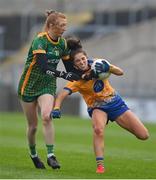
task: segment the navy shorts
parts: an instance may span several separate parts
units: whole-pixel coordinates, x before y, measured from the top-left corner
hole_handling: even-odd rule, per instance
[[[129,110],[128,106],[126,105],[124,101],[120,96],[121,95],[117,94],[108,102],[104,102],[106,101],[101,102],[96,106],[92,108],[88,108],[88,113],[91,118],[92,116],[93,110],[96,109],[100,109],[100,110],[105,112],[105,114],[106,112],[108,116],[108,120],[113,121],[115,121],[117,117],[118,117],[124,113],[125,111]]]

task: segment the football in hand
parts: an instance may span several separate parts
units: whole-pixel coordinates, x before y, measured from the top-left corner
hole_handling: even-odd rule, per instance
[[[98,77],[98,79],[104,80],[105,79],[109,77],[111,73],[110,74],[109,70],[107,72],[107,70],[105,72],[105,68],[106,70],[107,68],[110,69],[108,67],[109,65],[110,67],[110,64],[107,60],[103,59],[97,59],[92,63],[91,68]],[[100,66],[100,71],[99,69],[98,67],[97,69],[97,64],[99,68]]]

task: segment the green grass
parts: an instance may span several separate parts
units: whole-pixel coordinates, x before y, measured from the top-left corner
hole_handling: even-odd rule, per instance
[[[146,126],[149,130],[150,134],[149,140],[145,141],[141,141],[135,138],[134,136],[122,129],[114,123],[109,123],[106,129],[105,136],[105,161],[106,173],[99,175],[95,173],[96,164],[92,146],[92,133],[91,122],[88,120],[83,120],[77,117],[67,116],[63,117],[59,120],[54,121],[56,132],[56,141],[55,152],[62,166],[60,170],[53,170],[46,165],[46,170],[39,170],[35,169],[28,155],[27,142],[25,133],[26,125],[26,121],[23,114],[13,113],[0,113],[0,179],[30,179],[28,178],[36,179],[106,179],[124,178],[145,179],[156,178],[156,124],[146,124]],[[40,120],[37,136],[37,142],[38,152],[42,160],[46,163],[46,150],[42,134],[41,122]]]

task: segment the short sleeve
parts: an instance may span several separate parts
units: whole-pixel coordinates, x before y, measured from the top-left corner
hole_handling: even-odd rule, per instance
[[[73,93],[80,91],[79,90],[77,83],[79,82],[75,81],[73,82],[69,82],[65,85],[64,89],[69,90],[70,94]]]
[[[45,38],[41,37],[36,37],[33,42],[32,45],[32,50],[33,54],[42,53],[46,53],[47,44]]]

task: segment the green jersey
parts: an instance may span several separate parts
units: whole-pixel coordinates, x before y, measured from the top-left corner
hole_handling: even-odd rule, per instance
[[[18,95],[21,96],[29,96],[27,97],[37,96],[48,93],[49,94],[55,95],[56,91],[56,78],[48,75],[44,73],[36,62],[37,61],[36,56],[37,53],[45,53],[47,57],[48,61],[48,66],[54,69],[56,69],[58,64],[61,58],[64,61],[69,59],[69,54],[67,48],[66,41],[64,38],[60,37],[57,42],[52,41],[47,32],[42,32],[37,35],[34,39],[29,50],[27,59],[25,64],[23,73],[20,80],[18,88]]]

